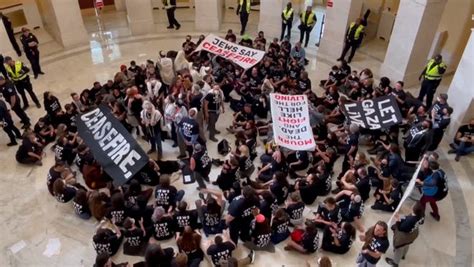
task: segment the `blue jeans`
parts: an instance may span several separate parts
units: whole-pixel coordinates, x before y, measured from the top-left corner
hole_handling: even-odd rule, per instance
[[[460,156],[467,155],[473,152],[474,152],[474,145],[468,146],[467,147],[465,142],[460,142],[460,144],[453,143],[454,146],[456,150],[456,155]]]

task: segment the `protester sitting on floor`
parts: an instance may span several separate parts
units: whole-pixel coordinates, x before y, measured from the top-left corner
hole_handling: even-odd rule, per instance
[[[321,247],[325,251],[326,251],[338,254],[344,254],[349,251],[356,236],[356,231],[354,227],[349,223],[346,222],[341,224],[341,226],[329,226],[325,227]]]
[[[309,222],[305,229],[301,229],[297,228],[293,231],[291,235],[291,239],[284,248],[287,251],[291,251],[293,250],[303,254],[308,254],[316,252],[319,246],[319,237],[317,229],[314,223]]]

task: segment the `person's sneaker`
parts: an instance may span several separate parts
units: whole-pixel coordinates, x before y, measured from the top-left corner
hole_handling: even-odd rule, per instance
[[[455,154],[456,153],[456,149],[451,149],[446,153],[451,154]]]
[[[255,259],[255,252],[254,250],[250,250],[250,254],[249,252],[248,256],[250,259],[250,264],[254,263]]]
[[[440,221],[440,216],[435,214],[432,212],[430,212],[430,214],[436,221]]]
[[[175,27],[171,26],[168,26],[167,29],[173,29]]]
[[[6,145],[10,147],[11,146],[15,146],[19,144],[16,142],[11,142]]]
[[[455,161],[457,161],[457,163],[460,159],[460,155],[456,155],[455,157]]]
[[[338,58],[337,61],[341,61],[342,59],[343,58]]]
[[[157,151],[155,149],[151,149],[147,151],[147,154],[151,154]]]
[[[38,78],[38,74],[36,74],[35,76],[34,74],[34,79],[37,79]]]
[[[385,259],[388,264],[395,267],[398,267],[398,263],[397,265],[394,260],[388,257],[385,258]]]
[[[176,28],[176,30],[179,30],[181,27],[181,25],[178,25]]]
[[[217,134],[221,134],[221,132],[217,130],[215,130],[216,135]]]
[[[38,73],[41,75],[45,75],[45,73],[41,71]]]
[[[214,136],[213,138],[210,138],[208,139],[214,142],[218,142],[218,141]]]

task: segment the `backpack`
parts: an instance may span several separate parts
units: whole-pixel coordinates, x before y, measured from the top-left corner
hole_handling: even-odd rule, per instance
[[[447,182],[446,173],[442,170],[436,170],[432,175],[437,172],[439,174],[436,185],[438,189],[435,195],[434,196],[437,201],[439,201],[443,199],[447,196],[448,192],[448,186]]]

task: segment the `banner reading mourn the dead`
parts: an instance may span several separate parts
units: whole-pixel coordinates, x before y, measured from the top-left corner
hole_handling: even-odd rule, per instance
[[[306,95],[293,95],[271,94],[271,108],[274,137],[276,144],[292,150],[314,150],[315,146],[315,142],[310,124],[308,107],[308,103]]]
[[[382,129],[387,129],[393,125],[400,123],[403,120],[395,98],[395,97],[391,95],[389,96],[384,96],[373,99],[370,99],[352,103],[345,104],[344,107],[346,115],[350,122],[351,123],[356,124],[363,128],[374,130],[384,128]]]
[[[196,51],[204,50],[214,54],[231,61],[246,69],[250,68],[262,60],[265,54],[265,51],[258,50],[243,46],[237,44],[226,40],[210,33],[200,44],[197,48]]]
[[[79,134],[91,150],[95,158],[107,173],[111,177],[114,179],[114,184],[122,184],[132,177],[149,162],[147,156],[130,133],[125,128],[111,113],[110,109],[105,106],[101,106],[89,112],[76,117],[76,121]]]

